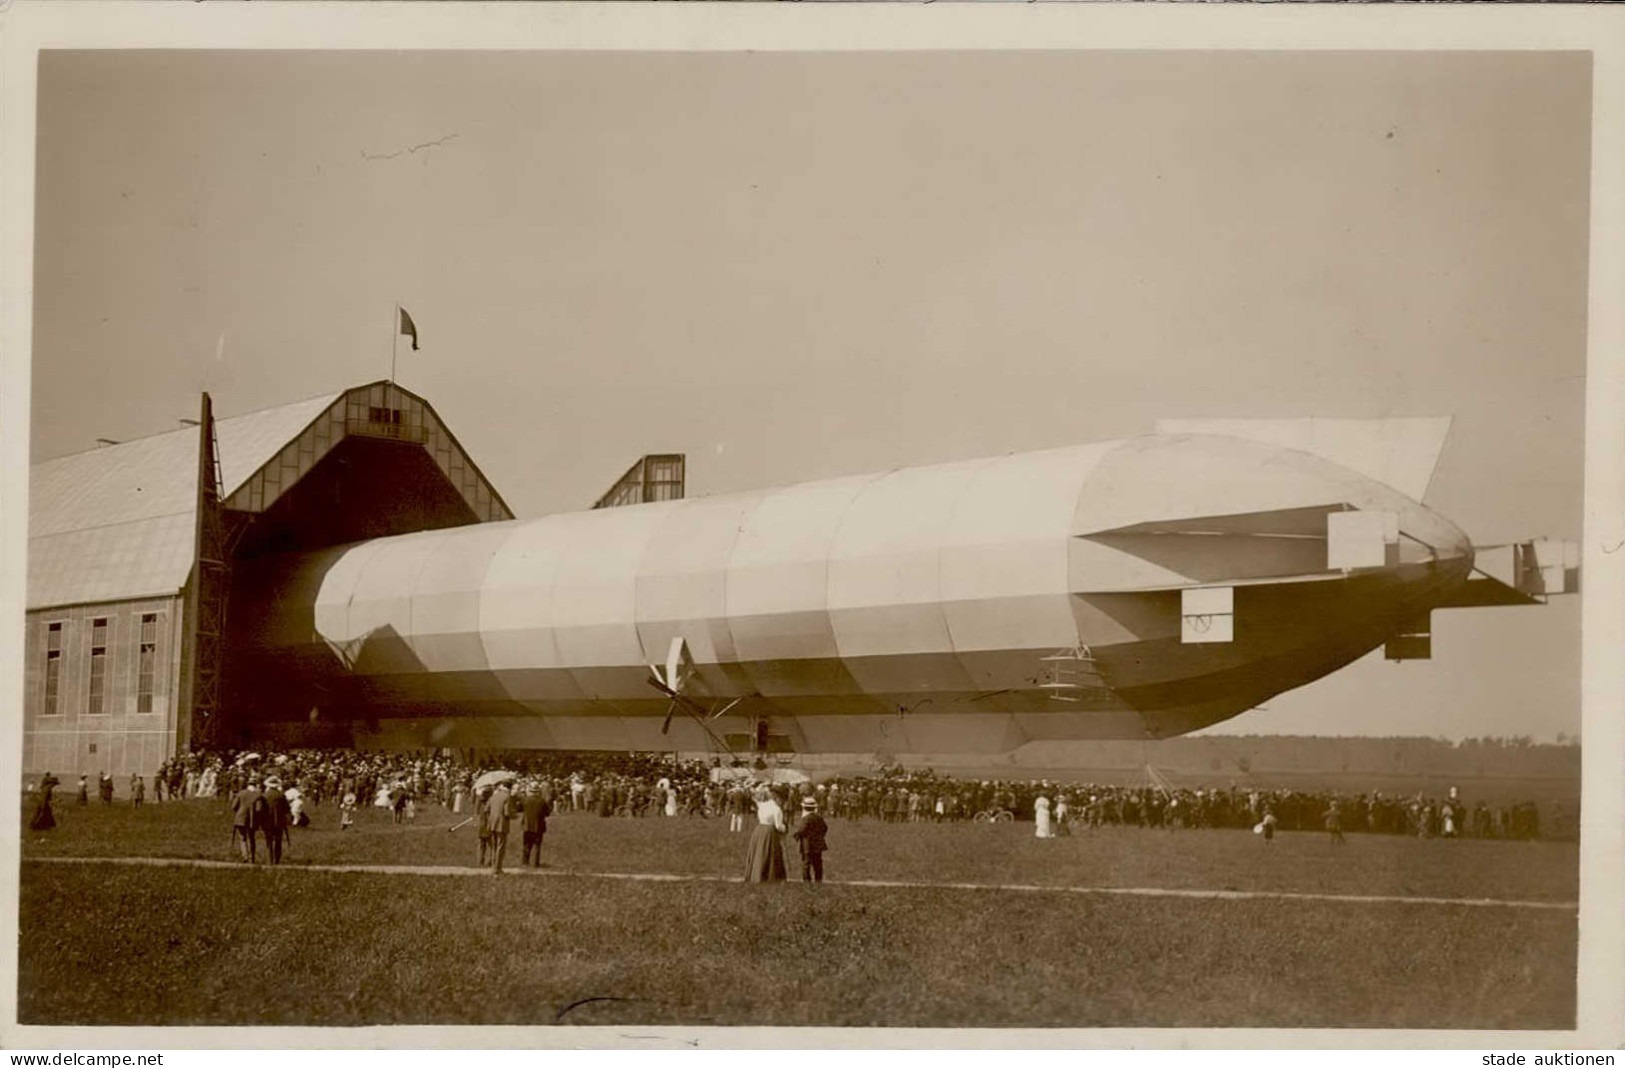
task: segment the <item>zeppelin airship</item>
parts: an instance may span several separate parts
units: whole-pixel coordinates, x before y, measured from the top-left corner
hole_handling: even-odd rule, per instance
[[[271,610],[257,626],[251,653],[265,697],[320,716],[385,725],[392,745],[708,751],[1001,753],[1038,740],[1165,739],[1223,721],[1382,648],[1395,660],[1428,656],[1430,613],[1441,608],[1533,604],[1576,587],[1576,547],[1546,540],[1477,549],[1459,527],[1422,503],[1449,420],[1172,421],[1150,436],[834,478],[778,488],[421,532],[264,560],[250,580]]]

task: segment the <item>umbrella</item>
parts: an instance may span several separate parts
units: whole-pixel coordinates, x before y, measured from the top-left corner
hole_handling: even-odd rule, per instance
[[[481,789],[501,783],[512,781],[518,777],[514,772],[503,770],[487,771],[477,778],[474,785],[476,789]]]
[[[261,759],[261,755],[256,752],[251,752],[242,755],[237,759],[236,764],[238,766]]]

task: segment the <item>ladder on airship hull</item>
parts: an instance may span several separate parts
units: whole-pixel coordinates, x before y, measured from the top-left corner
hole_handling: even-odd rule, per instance
[[[1081,691],[1104,686],[1097,661],[1087,645],[1080,644],[1069,649],[1063,649],[1041,659],[1047,668],[1038,687],[1047,691],[1051,700],[1076,703],[1082,700]]]

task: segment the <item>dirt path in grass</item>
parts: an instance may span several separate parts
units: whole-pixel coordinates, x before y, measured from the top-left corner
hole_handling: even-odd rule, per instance
[[[1396,895],[1371,895],[1135,887],[1107,887],[884,880],[830,880],[832,886],[876,888],[951,889],[977,891],[998,890],[1002,891],[1225,900],[1280,900],[1378,904],[1392,903],[1569,911],[1577,911],[1579,903]],[[444,866],[333,864],[301,864],[296,862],[281,865],[279,870],[340,873],[480,877],[492,877],[488,869]],[[524,877],[575,877],[640,882],[673,882],[732,883],[740,880],[715,875],[578,871],[565,869],[513,867],[503,873]],[[241,862],[186,858],[137,857],[37,857],[24,860],[25,864],[106,865],[242,869],[249,866]],[[255,868],[270,868],[263,863]]]

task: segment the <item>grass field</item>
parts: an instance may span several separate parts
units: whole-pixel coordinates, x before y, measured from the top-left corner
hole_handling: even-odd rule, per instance
[[[1399,903],[1145,898],[949,888],[628,882],[567,873],[652,872],[734,876],[742,866],[744,838],[709,820],[556,818],[547,839],[548,879],[301,872],[299,864],[472,865],[473,829],[447,834],[452,817],[434,810],[399,828],[382,812],[364,811],[359,827],[340,834],[332,807],[316,810],[317,828],[298,833],[283,869],[141,868],[31,863],[32,859],[72,856],[229,857],[227,821],[218,801],[144,807],[67,807],[57,831],[24,835],[19,960],[19,1017],[26,1023],[578,1023],[974,1026],[1368,1026],[1558,1028],[1573,1026],[1576,923],[1573,911]],[[1038,842],[1030,825],[888,825],[831,821],[830,879],[1245,890],[1566,901],[1577,899],[1577,851],[1572,843],[1439,842],[1357,835],[1337,849],[1319,835],[1285,835],[1268,845],[1246,832],[1159,832],[1118,828]]]

